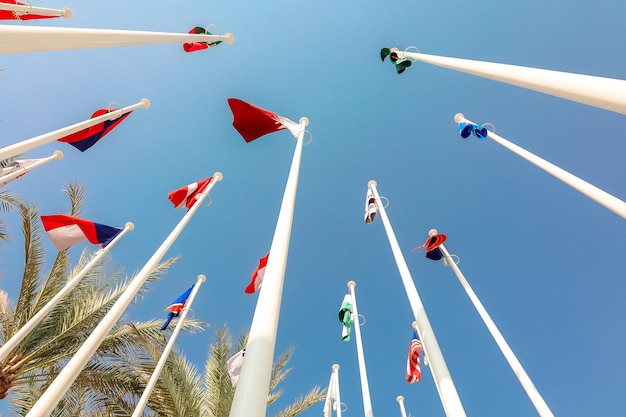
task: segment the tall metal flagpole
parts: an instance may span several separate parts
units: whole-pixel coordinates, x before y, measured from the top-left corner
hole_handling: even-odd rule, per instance
[[[356,285],[355,281],[349,281],[347,285],[352,298],[353,311],[351,316],[355,331],[355,339],[357,350],[357,356],[358,360],[364,410],[364,417],[373,417],[373,412],[371,403],[369,387],[363,349],[360,331],[360,326],[356,298],[354,289]]]
[[[60,160],[63,158],[63,153],[57,149],[51,156],[41,159],[27,166],[19,166],[15,167],[13,171],[1,177],[0,178],[0,187],[17,178],[29,172],[34,169],[50,162],[57,159]]]
[[[407,417],[404,404],[404,397],[402,396],[398,396],[396,399],[399,404],[401,415],[401,417]]]
[[[139,417],[143,415],[143,412],[151,394],[153,389],[157,382],[161,372],[173,347],[179,333],[199,289],[201,284],[207,279],[204,275],[198,275],[196,283],[184,306],[177,324],[152,374],[140,399],[131,417]]]
[[[372,180],[367,183],[375,198],[377,208],[381,216],[396,263],[399,270],[406,293],[413,312],[425,352],[427,352],[431,370],[437,386],[442,404],[448,417],[462,417],[466,415],[436,338],[408,268],[388,218],[384,207],[380,202],[376,181]]]
[[[61,50],[144,45],[157,44],[189,43],[198,42],[210,43],[222,41],[227,44],[234,43],[234,36],[229,33],[222,35],[196,34],[122,30],[70,28],[23,26],[0,25],[0,53],[14,53]]]
[[[131,281],[128,286],[84,343],[30,410],[26,417],[48,417],[53,411],[64,395],[78,376],[84,367],[122,315],[126,308],[132,301],[159,262],[188,223],[217,182],[222,180],[223,176],[220,172],[213,173],[213,179],[202,193],[198,195],[196,203],[192,206],[144,266]]]
[[[443,253],[445,264],[451,267],[488,329],[525,391],[541,417],[555,417],[515,355],[480,301],[443,244],[437,247],[439,247]],[[437,234],[437,229],[431,229],[429,233],[430,236]]]
[[[342,415],[340,395],[339,374],[338,372],[340,367],[337,363],[332,366],[333,378],[334,376],[335,389],[336,399],[335,397],[335,402],[334,406],[336,407],[336,417],[341,417]]]
[[[555,177],[620,216],[626,219],[626,202],[617,198],[610,194],[549,162],[514,144],[493,132],[488,131],[487,137],[491,139]],[[463,113],[457,113],[454,118],[456,123],[473,123],[464,117]]]
[[[114,120],[125,114],[140,108],[149,108],[151,102],[144,97],[140,102],[120,109],[114,110],[105,114],[54,131],[25,140],[21,142],[0,148],[0,160],[5,160],[41,146],[69,135],[110,120]]]
[[[44,319],[61,300],[71,292],[74,288],[85,276],[90,271],[98,264],[102,257],[109,253],[109,252],[126,233],[134,229],[133,223],[127,222],[124,227],[107,246],[98,250],[95,255],[75,276],[71,278],[59,292],[50,300],[0,348],[0,363],[2,363],[13,349]]]
[[[284,279],[293,217],[305,128],[309,121],[305,116],[299,120],[300,129],[297,139],[296,146],[277,222],[263,281],[258,298],[249,334],[245,357],[230,412],[229,417],[265,417],[274,351],[275,346]]]
[[[72,13],[69,8],[57,9],[46,8],[40,7],[34,7],[30,5],[14,4],[4,3],[0,3],[0,10],[5,10],[12,11],[18,16],[29,14],[33,14],[45,16],[62,17],[68,19],[72,17]]]
[[[626,81],[622,80],[521,66],[439,56],[410,52],[400,51],[393,47],[399,58],[407,58],[510,84],[588,105],[626,114]]]

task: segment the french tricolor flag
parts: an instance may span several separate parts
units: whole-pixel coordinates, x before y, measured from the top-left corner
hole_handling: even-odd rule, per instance
[[[183,207],[191,208],[195,202],[198,195],[204,191],[211,181],[213,177],[209,178],[203,179],[168,193],[168,198],[174,205],[176,209]]]
[[[87,240],[94,244],[100,244],[103,248],[110,243],[123,229],[104,225],[87,220],[65,215],[49,215],[40,217],[44,228],[56,248],[60,251],[64,250],[77,243]]]
[[[108,120],[72,134],[65,136],[57,141],[68,143],[83,152],[91,147],[106,135],[125,119],[125,118],[133,112],[128,112],[113,120]],[[105,109],[100,109],[93,113],[92,118],[98,117],[117,109],[103,108]]]
[[[229,97],[228,102],[234,117],[233,126],[240,134],[246,142],[250,142],[264,135],[275,132],[280,130],[287,129],[296,137],[300,132],[300,125],[293,121],[270,111],[260,108],[238,99]]]

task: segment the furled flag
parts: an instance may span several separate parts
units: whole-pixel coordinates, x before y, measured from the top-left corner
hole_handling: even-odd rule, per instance
[[[227,368],[231,381],[233,388],[237,385],[241,370],[245,354],[246,349],[244,348],[228,359],[227,363]]]
[[[216,41],[214,42],[196,42],[184,43],[183,46],[184,51],[189,53],[196,51],[210,48],[217,45],[223,41]],[[187,33],[192,34],[202,34],[213,35],[202,27],[194,27]]]
[[[132,111],[122,115],[114,120],[108,120],[59,139],[58,141],[68,143],[83,152],[91,147],[106,135],[132,113]],[[95,111],[91,117],[92,119],[94,118],[116,110],[111,108],[105,108]]]
[[[412,65],[412,63],[409,59],[403,58],[399,58],[399,57],[396,51],[393,51],[389,48],[382,48],[380,52],[380,56],[383,63],[385,59],[388,55],[392,63],[396,69],[398,74],[402,74],[406,69]]]
[[[410,383],[419,382],[421,378],[420,360],[420,356],[419,351],[423,349],[421,341],[420,341],[416,331],[414,329],[413,337],[409,348],[406,369],[406,380]]]
[[[61,17],[53,15],[47,15],[33,14],[26,12],[20,12],[9,10],[0,10],[0,20],[22,20],[43,19]],[[0,3],[21,5],[24,6],[29,6],[29,4],[22,3],[15,0],[0,0]]]
[[[432,260],[440,260],[443,256],[443,252],[439,246],[445,242],[447,238],[445,234],[436,234],[429,237],[424,244],[413,249],[412,252],[415,252],[416,250],[426,248],[426,257]]]
[[[299,124],[279,115],[264,109],[260,108],[238,99],[229,97],[228,102],[234,118],[233,123],[234,128],[238,131],[246,142],[250,142],[264,135],[281,130],[287,129],[296,137],[300,132],[300,126]]]
[[[368,187],[365,203],[365,216],[364,220],[365,224],[371,224],[375,219],[377,215],[377,211],[376,202],[372,191]]]
[[[339,312],[339,320],[342,324],[342,341],[349,341],[352,329],[352,318],[351,316],[353,311],[352,298],[350,292],[344,296]]]
[[[40,217],[44,228],[55,246],[60,251],[66,249],[73,245],[82,241],[87,240],[94,244],[101,244],[103,248],[108,245],[123,229],[100,224],[87,220],[65,215],[49,215]]]
[[[180,296],[168,307],[164,311],[168,312],[167,318],[165,322],[161,328],[161,330],[165,330],[171,322],[173,318],[178,317],[185,306],[186,302],[192,291],[195,285],[194,284],[184,293]]]
[[[259,259],[259,264],[254,271],[251,276],[251,281],[245,289],[245,293],[250,294],[254,293],[261,287],[265,271],[269,256],[269,251],[265,256]]]
[[[168,193],[168,198],[174,205],[175,209],[183,207],[191,208],[195,202],[198,195],[203,192],[212,180],[212,176],[198,181]]]
[[[46,158],[41,158],[39,159],[18,159],[11,161],[4,167],[0,168],[0,187],[5,185],[14,179],[19,178],[27,173],[26,171],[14,178],[10,180],[5,181],[2,177],[12,173],[21,169],[26,170],[30,166]]]
[[[332,412],[334,408],[334,405],[337,400],[337,383],[334,372],[332,373],[327,390],[324,406],[324,417],[332,417]]]

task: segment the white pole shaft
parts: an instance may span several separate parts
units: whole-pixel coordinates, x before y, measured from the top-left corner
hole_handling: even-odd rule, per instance
[[[213,176],[213,180],[199,196],[196,202],[183,217],[174,229],[144,266],[131,281],[128,286],[84,343],[30,410],[26,417],[48,417],[53,411],[64,395],[78,376],[84,367],[122,315],[167,251],[175,241],[216,183],[222,179],[222,173],[216,172]]]
[[[200,286],[207,278],[203,275],[199,275],[197,278],[197,282],[188,298],[184,308],[180,315],[178,322],[152,374],[140,399],[131,417],[139,417],[143,415],[143,412],[154,387],[159,379],[161,372],[173,347],[177,337],[187,316],[188,312],[192,305]]]
[[[54,160],[63,158],[63,153],[57,150],[50,156],[42,159],[26,167],[17,167],[14,171],[9,173],[4,176],[0,177],[0,187],[17,178],[33,170]]]
[[[355,342],[357,350],[357,355],[361,385],[363,405],[364,407],[364,417],[373,417],[373,411],[371,402],[369,386],[363,349],[360,331],[360,327],[356,297],[354,289],[357,284],[353,281],[349,281],[348,286],[352,299],[353,312],[351,316],[355,333]]]
[[[341,402],[340,395],[339,376],[338,372],[339,368],[339,364],[334,364],[332,368],[333,372],[332,376],[333,376],[334,380],[336,395],[335,402],[334,406],[336,406],[336,417],[342,417]]]
[[[134,229],[133,223],[128,222],[119,234],[104,248],[97,251],[95,255],[75,276],[71,278],[61,290],[51,299],[25,324],[0,348],[0,363],[2,363],[13,349],[17,347],[20,342],[42,321],[63,298],[69,294],[91,269],[96,266],[102,257],[109,252],[126,233]]]
[[[626,81],[622,80],[521,66],[472,60],[430,55],[419,53],[397,51],[399,57],[404,57],[423,62],[506,83],[592,106],[620,113],[626,114]]]
[[[233,42],[234,38],[232,34],[219,35],[155,32],[141,31],[98,29],[68,28],[0,25],[0,53],[15,53],[60,50],[111,47],[162,44],[168,44],[200,42],[213,42],[222,41],[228,44]]]
[[[421,300],[388,218],[384,207],[380,202],[380,198],[376,186],[376,182],[372,180],[368,184],[374,195],[380,216],[387,234],[388,238],[414,317],[421,336],[424,349],[428,356],[431,371],[439,392],[440,398],[445,412],[448,417],[462,417],[466,415],[443,356]]]
[[[444,259],[454,272],[492,336],[533,404],[541,417],[555,417],[540,394],[530,378],[513,352],[493,321],[456,264],[443,244],[439,246],[444,256]],[[432,230],[430,235],[437,234],[436,230]]]
[[[487,137],[506,148],[555,177],[606,208],[623,218],[626,219],[626,202],[581,179],[574,175],[520,147],[512,143],[500,136],[488,130]],[[464,118],[462,114],[457,114],[458,118],[461,122],[465,122],[474,123]]]
[[[401,417],[407,417],[404,404],[404,398],[403,396],[399,396],[395,399],[398,401],[400,409],[401,415]]]
[[[16,12],[18,16],[26,14],[34,14],[39,15],[60,17],[69,18],[72,16],[71,10],[67,8],[61,9],[57,9],[38,7],[34,7],[27,5],[0,3],[0,10],[6,10]]]
[[[114,110],[108,113],[54,131],[25,140],[21,142],[0,148],[0,160],[5,160],[41,146],[69,135],[80,131],[103,122],[116,119],[127,113],[140,108],[148,108],[150,104],[149,100],[144,98],[138,103],[120,109]]]
[[[249,334],[245,357],[229,415],[231,417],[264,417],[266,412],[274,350],[275,346],[284,279],[293,219],[304,135],[304,128],[308,123],[308,119],[300,118],[300,125],[301,131],[297,138],[296,146],[277,222],[263,281],[258,298]]]

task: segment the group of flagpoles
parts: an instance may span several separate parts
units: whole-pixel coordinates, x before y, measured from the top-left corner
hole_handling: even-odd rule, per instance
[[[292,225],[305,129],[309,122],[305,116],[299,120],[300,128],[296,141],[296,146],[271,246],[262,286],[260,290],[248,338],[245,357],[229,415],[231,417],[262,417],[266,416],[267,399],[269,391],[274,350],[275,346],[284,279]]]
[[[198,275],[196,283],[184,306],[177,324],[152,374],[140,399],[131,417],[139,417],[143,415],[143,412],[151,394],[153,389],[157,382],[163,368],[171,351],[188,313],[199,289],[201,284],[205,282],[206,278],[204,275]]]
[[[436,338],[404,258],[390,223],[376,187],[376,181],[372,180],[367,183],[375,198],[377,208],[383,222],[394,257],[416,322],[415,324],[421,337],[424,349],[428,356],[431,371],[445,412],[448,417],[462,417],[466,415]]]
[[[140,108],[150,108],[150,101],[144,98],[138,103],[112,111],[102,115],[41,135],[23,141],[15,144],[0,148],[0,160],[5,160],[64,137],[96,125],[103,122],[116,119],[125,114]],[[0,34],[0,43],[3,36]]]
[[[356,285],[355,281],[349,281],[347,285],[352,299],[353,311],[351,317],[355,332],[355,342],[357,350],[357,355],[361,384],[363,405],[364,407],[364,417],[373,417],[373,412],[371,402],[368,380],[364,355],[360,331],[360,326],[355,291],[354,289]]]
[[[27,166],[18,166],[11,172],[1,177],[0,178],[0,187],[9,182],[29,172],[34,169],[50,162],[57,159],[60,160],[63,158],[63,154],[60,150],[56,150],[52,155],[41,159]]]
[[[122,315],[167,251],[175,241],[217,182],[221,181],[223,177],[222,173],[218,172],[213,174],[213,179],[202,193],[198,195],[196,202],[188,211],[144,266],[131,281],[126,289],[103,318],[80,348],[34,405],[28,413],[26,417],[48,417],[60,401],[95,352]]]
[[[459,280],[489,331],[526,392],[538,413],[542,417],[555,417],[515,355],[480,301],[477,296],[443,244],[437,247],[441,249],[446,265],[450,266]],[[430,236],[437,234],[437,229],[431,229],[429,233]]]
[[[402,396],[398,396],[396,399],[399,404],[400,409],[401,417],[407,417],[407,416],[404,404],[404,397]]]
[[[29,14],[33,14],[45,16],[58,17],[63,17],[67,19],[72,18],[72,13],[69,8],[57,9],[46,8],[20,4],[0,3],[0,10],[5,10],[12,11],[18,16]]]
[[[206,43],[223,42],[230,44],[234,42],[234,36],[229,33],[221,35],[197,34],[123,30],[68,28],[24,26],[0,25],[0,53],[15,53],[60,50],[128,46],[201,42]]]
[[[512,143],[491,131],[488,131],[487,137],[491,139],[555,177],[620,216],[626,219],[626,202],[623,201],[604,191],[549,162],[520,147]],[[456,123],[474,123],[465,118],[462,113],[458,113],[453,117]]]
[[[431,55],[421,53],[402,51],[393,48],[399,58],[407,58],[510,84],[592,106],[620,113],[626,114],[626,81],[617,79],[564,72],[505,64]]]

